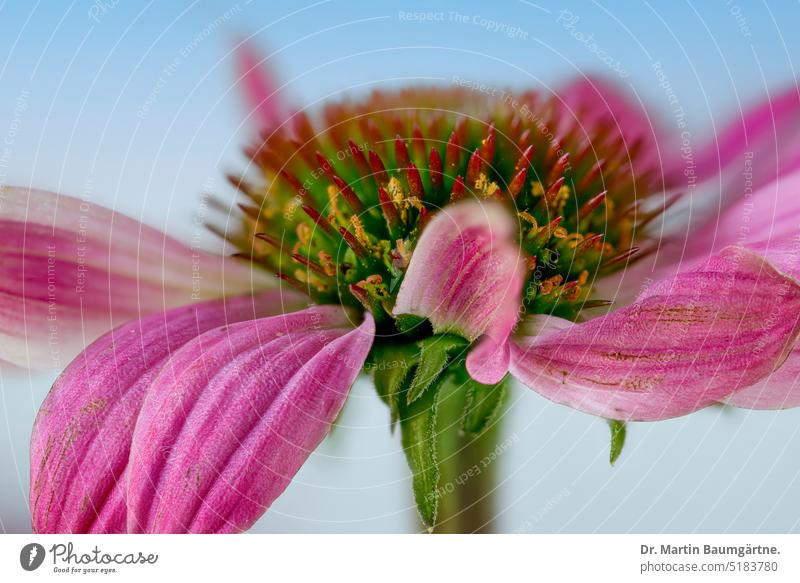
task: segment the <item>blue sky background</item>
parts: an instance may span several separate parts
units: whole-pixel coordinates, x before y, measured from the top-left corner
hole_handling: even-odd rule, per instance
[[[70,3],[0,1],[0,139],[5,138],[7,155],[0,170],[0,183],[32,185],[91,198],[179,236],[189,235],[198,194],[205,189],[224,191],[223,172],[242,166],[240,148],[252,133],[234,83],[231,49],[240,38],[251,37],[266,52],[286,83],[285,97],[304,106],[331,97],[424,80],[446,84],[455,76],[512,88],[551,87],[573,75],[594,71],[631,85],[650,109],[670,126],[670,109],[663,89],[657,83],[652,64],[659,61],[685,111],[693,135],[702,137],[760,97],[795,82],[800,6],[797,2],[659,2],[622,3],[602,2],[317,2],[145,2],[83,0]],[[798,531],[800,507],[799,412],[765,413],[713,410],[656,425],[635,424],[619,466],[612,470],[607,465],[607,430],[603,422],[552,404],[522,388],[515,393],[507,431],[519,438],[501,461],[506,480],[501,489],[502,525],[508,531]],[[344,419],[345,429],[324,445],[257,528],[264,531],[405,531],[414,525],[407,473],[397,440],[388,437],[385,412],[366,384],[358,385]],[[35,412],[54,374],[29,372],[0,368],[0,531],[20,532],[27,528],[27,441]],[[621,79],[581,40],[589,37],[628,74]],[[444,21],[408,22],[398,12],[442,11]],[[521,30],[512,37],[480,25],[483,18]],[[566,29],[567,11],[579,19]]]

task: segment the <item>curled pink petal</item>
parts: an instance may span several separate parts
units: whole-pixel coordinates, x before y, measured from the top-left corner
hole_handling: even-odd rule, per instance
[[[652,286],[632,305],[599,318],[544,335],[520,338],[512,347],[511,372],[526,384],[552,400],[595,415],[622,420],[657,420],[686,414],[723,399],[762,380],[781,364],[792,349],[800,332],[800,284],[775,269],[757,253],[741,248],[729,247],[702,266]]]
[[[359,328],[353,328],[348,315],[340,306],[319,306],[299,312],[227,326],[204,333],[175,353],[151,385],[135,429],[128,482],[129,532],[237,532],[249,528],[286,487],[296,472],[328,432],[369,352],[374,335],[374,321],[369,313]]]
[[[467,370],[471,377],[482,384],[495,384],[501,381],[508,371],[510,362],[510,346],[506,338],[499,342],[487,335],[483,337],[467,356],[466,363]]]
[[[509,214],[498,204],[482,204],[476,201],[466,201],[441,209],[424,230],[414,251],[393,311],[394,315],[409,314],[428,318],[436,332],[454,332],[472,341],[487,333],[498,344],[507,338],[517,319],[524,272],[520,251],[514,240],[516,228]]]
[[[44,191],[9,187],[0,191],[0,359],[24,366],[63,367],[89,341],[110,328],[133,318],[180,305],[229,294],[243,294],[266,281],[240,262],[193,249],[137,221],[87,201]]]
[[[178,308],[131,322],[113,330],[97,340],[72,362],[57,380],[39,411],[31,439],[31,481],[30,500],[33,528],[40,533],[125,532],[127,515],[124,494],[125,478],[133,430],[146,390],[170,354],[203,332],[226,324],[275,314],[302,306],[303,298],[297,294],[276,290],[253,297],[238,297],[211,301]]]
[[[251,42],[244,41],[236,48],[236,71],[240,80],[247,107],[254,114],[260,125],[262,130],[271,131],[281,125],[285,121],[286,109],[279,94],[279,86],[267,60],[261,56]]]

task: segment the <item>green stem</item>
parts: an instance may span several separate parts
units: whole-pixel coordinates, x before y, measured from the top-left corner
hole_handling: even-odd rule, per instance
[[[438,448],[440,475],[439,490],[442,494],[439,504],[439,511],[434,533],[492,533],[492,524],[495,518],[494,493],[496,486],[497,458],[495,451],[498,442],[500,414],[479,436],[463,434],[460,426],[465,399],[465,388],[448,383],[449,387],[440,396],[437,424],[439,433]]]

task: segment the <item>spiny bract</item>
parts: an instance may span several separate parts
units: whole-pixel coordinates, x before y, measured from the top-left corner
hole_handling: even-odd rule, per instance
[[[240,205],[245,215],[243,232],[225,235],[249,259],[307,293],[317,302],[361,306],[372,312],[383,331],[397,330],[399,324],[391,314],[397,290],[426,220],[441,207],[465,197],[501,200],[518,219],[520,245],[529,268],[520,313],[549,313],[575,320],[583,309],[605,304],[604,300],[587,300],[593,280],[625,264],[639,249],[632,245],[643,237],[643,228],[664,209],[644,212],[640,201],[662,190],[658,160],[647,155],[646,128],[621,128],[610,112],[591,103],[573,110],[557,95],[547,96],[531,92],[494,99],[470,90],[429,88],[375,93],[363,101],[328,104],[314,122],[305,111],[294,114],[283,126],[267,134],[247,152],[257,171],[229,178],[248,200]]]

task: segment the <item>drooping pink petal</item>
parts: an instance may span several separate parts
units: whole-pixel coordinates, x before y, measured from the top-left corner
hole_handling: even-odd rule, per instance
[[[507,211],[497,204],[466,201],[441,209],[424,230],[414,251],[396,300],[394,315],[411,314],[429,319],[435,332],[453,332],[473,341],[485,335],[468,359],[469,372],[482,382],[495,382],[506,372],[508,363],[504,343],[517,320],[524,272],[520,249],[515,242],[516,226]]]
[[[740,407],[755,409],[783,409],[800,406],[800,343],[795,346],[785,362],[760,382],[736,392],[725,400],[726,403]],[[800,231],[791,238],[778,241],[770,241],[753,244],[748,247],[766,258],[780,272],[794,279],[795,282],[800,282]],[[786,290],[779,290],[779,294],[773,301],[782,302]]]
[[[738,391],[724,400],[727,404],[743,408],[772,410],[792,408],[800,406],[800,351],[796,346],[785,362],[761,381],[755,384]]]
[[[744,194],[746,180],[754,190],[790,172],[800,169],[800,91],[793,83],[789,88],[766,99],[738,115],[709,139],[693,146],[689,153],[692,157],[694,175],[698,181],[713,180],[721,181],[723,188],[731,190],[730,194],[737,197]]]
[[[784,241],[800,236],[800,170],[788,174],[754,191],[748,191],[731,203],[719,216],[715,216],[689,237],[686,247],[686,252],[688,257],[703,257],[728,245],[735,244],[749,246],[757,245],[771,241]]]
[[[57,380],[39,411],[31,439],[31,481],[30,500],[33,528],[40,533],[125,532],[127,515],[124,494],[125,478],[134,425],[140,411],[145,392],[168,357],[200,334],[226,324],[267,316],[303,307],[303,295],[274,289],[254,297],[237,297],[180,307],[126,324],[109,332],[94,342],[67,367]]]
[[[776,270],[758,254],[742,248],[729,247],[694,270],[654,285],[645,291],[634,304],[599,318],[542,336],[520,338],[512,347],[511,372],[527,385],[552,400],[603,417],[626,420],[657,420],[686,414],[723,399],[762,380],[781,364],[792,349],[800,332],[800,284]]]
[[[296,472],[328,432],[369,352],[374,334],[374,322],[368,313],[359,328],[354,328],[347,313],[340,306],[321,306],[290,314],[232,325],[202,334],[174,354],[151,385],[136,426],[128,478],[129,532],[237,532],[249,528],[287,486]]]
[[[2,190],[0,209],[0,359],[24,366],[62,367],[81,349],[99,334],[130,319],[176,306],[230,294],[241,294],[265,285],[265,278],[240,262],[191,248],[130,218],[90,202],[39,190],[9,187]]]
[[[271,131],[278,127],[284,122],[287,111],[279,92],[280,88],[275,75],[266,59],[262,57],[250,41],[244,41],[236,48],[236,71],[248,109],[253,113],[262,130]]]

